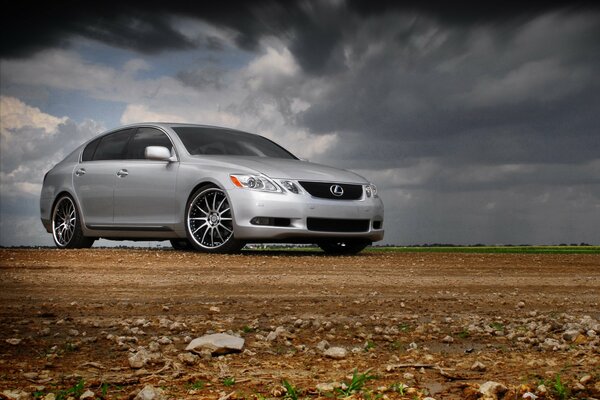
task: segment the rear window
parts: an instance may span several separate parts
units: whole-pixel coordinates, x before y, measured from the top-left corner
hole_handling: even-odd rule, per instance
[[[93,160],[110,160],[125,159],[126,155],[126,147],[133,129],[128,129],[120,131],[102,137],[93,155]]]
[[[101,139],[102,138],[97,138],[88,144],[85,148],[82,155],[82,161],[91,161],[93,158],[94,153]]]

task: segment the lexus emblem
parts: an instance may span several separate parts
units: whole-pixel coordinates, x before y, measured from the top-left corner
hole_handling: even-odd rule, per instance
[[[344,192],[343,188],[339,185],[334,185],[330,186],[330,191],[334,196],[339,197],[343,195],[344,193]]]

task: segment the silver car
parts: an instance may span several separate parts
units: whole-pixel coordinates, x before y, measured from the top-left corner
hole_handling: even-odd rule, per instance
[[[125,126],[102,134],[79,147],[45,175],[40,199],[41,221],[59,248],[89,248],[97,238],[120,240],[169,240],[175,249],[195,249],[206,252],[237,252],[247,243],[315,243],[328,253],[341,254],[356,254],[373,242],[383,239],[384,207],[374,185],[355,173],[301,160],[280,146],[261,136],[219,127],[186,124],[149,123]]]

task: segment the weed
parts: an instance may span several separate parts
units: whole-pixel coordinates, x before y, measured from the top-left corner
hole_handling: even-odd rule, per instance
[[[396,392],[401,395],[405,395],[405,391],[408,387],[408,386],[402,383],[394,383],[390,385],[389,389],[392,391]]]
[[[58,400],[63,400],[68,398],[69,397],[79,398],[84,391],[85,387],[85,383],[83,379],[81,379],[77,384],[72,387],[68,389],[58,391],[56,394],[55,399]]]
[[[462,339],[465,339],[470,337],[470,333],[465,327],[462,331],[457,334],[458,337]]]
[[[234,377],[225,377],[222,382],[224,386],[229,387],[235,385],[236,381]]]
[[[390,345],[391,350],[400,350],[404,348],[404,344],[402,342],[398,341],[395,341],[390,344]]]
[[[501,323],[497,322],[493,322],[489,324],[490,327],[496,331],[503,331],[504,329],[504,325]]]
[[[187,384],[186,387],[189,390],[199,390],[204,388],[205,384],[203,381],[199,380]]]
[[[283,380],[281,385],[285,388],[286,392],[286,393],[283,398],[285,399],[294,400],[298,400],[299,396],[298,389],[289,382],[287,380]]]
[[[560,400],[565,400],[567,399],[569,395],[569,391],[567,387],[562,383],[560,376],[560,374],[557,374],[555,380],[552,384],[552,386],[557,395]]]
[[[101,385],[101,394],[103,398],[107,398],[106,397],[108,393],[108,389],[109,385],[107,383],[103,382]]]
[[[400,332],[406,333],[411,331],[412,329],[412,328],[409,324],[405,323],[402,323],[398,325]]]
[[[243,333],[250,333],[255,332],[255,329],[247,325],[244,325],[242,329]]]
[[[367,352],[372,349],[376,347],[376,344],[372,341],[367,341],[365,344],[364,348],[365,352]]]
[[[364,386],[368,380],[372,380],[376,378],[376,377],[372,375],[368,375],[368,370],[364,373],[358,373],[357,369],[354,369],[352,378],[350,382],[346,384],[341,388],[336,389],[339,394],[345,397],[347,397],[355,393],[361,392]]]

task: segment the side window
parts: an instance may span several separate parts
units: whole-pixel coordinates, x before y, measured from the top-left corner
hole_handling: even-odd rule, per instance
[[[171,150],[172,146],[171,142],[165,133],[159,130],[152,128],[143,127],[138,129],[130,142],[129,141],[127,156],[128,159],[145,159],[145,148],[148,146],[162,146]]]
[[[102,138],[98,138],[89,143],[85,148],[82,155],[82,160],[83,162],[92,160],[94,153],[101,139]]]
[[[128,129],[120,131],[102,137],[100,142],[97,147],[92,160],[111,160],[124,159],[126,154],[125,153],[128,140],[129,142],[130,135],[133,131],[133,129]]]

